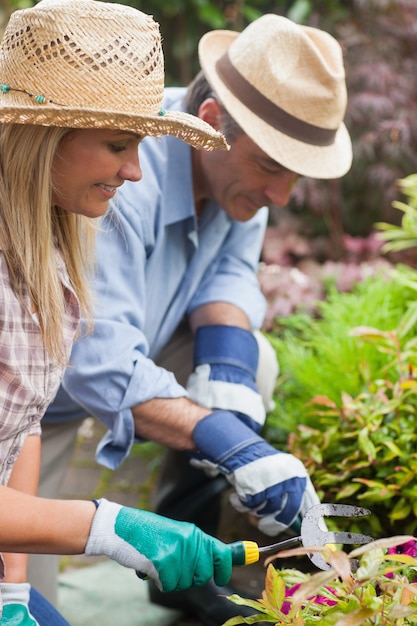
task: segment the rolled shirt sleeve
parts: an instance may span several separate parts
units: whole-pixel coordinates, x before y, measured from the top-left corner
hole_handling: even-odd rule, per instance
[[[155,365],[140,349],[141,334],[134,327],[98,320],[94,336],[83,339],[73,347],[73,360],[79,365],[68,369],[64,378],[64,388],[88,413],[96,416],[110,429],[97,448],[97,460],[102,464],[113,469],[119,466],[128,454],[135,439],[134,425],[131,407],[156,397],[172,398],[186,395],[185,390],[177,383],[173,374]]]

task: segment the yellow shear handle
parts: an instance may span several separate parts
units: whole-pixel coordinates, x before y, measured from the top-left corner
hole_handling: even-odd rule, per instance
[[[260,554],[257,542],[249,541],[238,541],[233,543],[229,544],[232,550],[232,562],[234,566],[238,566],[249,565],[258,562]]]

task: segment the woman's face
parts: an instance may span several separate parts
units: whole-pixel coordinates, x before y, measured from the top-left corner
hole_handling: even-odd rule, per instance
[[[138,147],[142,137],[125,131],[97,129],[71,130],[61,141],[53,161],[52,174],[53,194],[52,198],[53,204],[71,212],[84,215],[93,218],[105,214],[110,199],[114,197],[117,188],[121,186],[125,180],[138,181],[142,178],[138,154]]]

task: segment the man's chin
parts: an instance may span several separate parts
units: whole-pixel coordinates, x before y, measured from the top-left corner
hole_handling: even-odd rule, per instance
[[[228,211],[226,208],[226,212],[229,216],[232,219],[239,222],[247,222],[255,216],[258,211],[260,207],[255,207],[247,203],[240,203],[242,204],[232,206]]]
[[[245,210],[241,210],[239,213],[239,217],[235,219],[237,219],[237,221],[244,222],[248,221],[254,217],[257,213],[259,209],[260,208],[246,208]]]

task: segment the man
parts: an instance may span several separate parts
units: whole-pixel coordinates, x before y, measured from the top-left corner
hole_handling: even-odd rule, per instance
[[[140,148],[143,183],[124,185],[104,223],[98,241],[96,324],[94,334],[80,339],[73,350],[72,361],[45,428],[43,482],[60,477],[54,463],[70,453],[75,430],[72,420],[90,414],[102,420],[110,429],[97,449],[98,462],[115,469],[127,456],[134,440],[155,440],[171,450],[162,475],[156,512],[193,522],[208,532],[217,533],[220,494],[232,485],[231,501],[238,510],[248,512],[266,534],[276,535],[291,527],[318,499],[304,466],[293,456],[274,450],[259,434],[269,408],[278,366],[271,348],[259,331],[266,311],[256,274],[270,205],[285,206],[298,176],[333,178],[343,176],[351,166],[351,142],[343,121],[346,105],[346,89],[340,45],[324,31],[297,25],[277,15],[264,15],[241,32],[215,31],[205,34],[198,47],[202,71],[187,89],[167,89],[165,103],[168,109],[188,110],[224,133],[232,149],[228,153],[195,151],[173,138],[145,139]],[[243,611],[220,596],[231,593],[210,584],[199,593],[161,594],[151,586],[151,601],[187,611],[208,626],[218,624]],[[56,486],[44,488],[42,495],[49,495]]]

